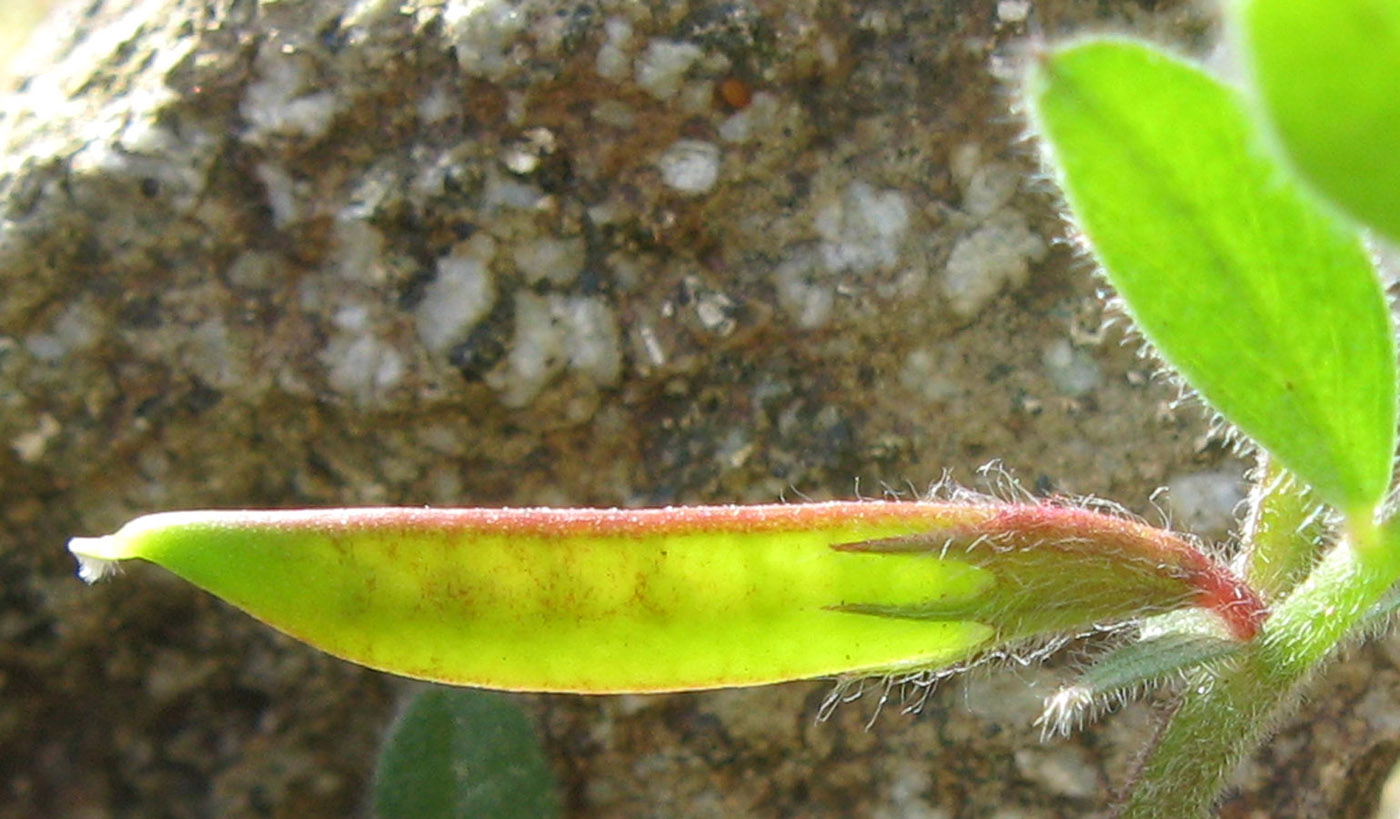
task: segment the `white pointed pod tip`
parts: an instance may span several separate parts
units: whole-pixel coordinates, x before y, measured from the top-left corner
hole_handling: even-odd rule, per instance
[[[68,549],[78,559],[78,576],[87,583],[92,584],[117,573],[119,569],[118,562],[125,555],[120,555],[115,547],[119,545],[111,535],[102,537],[76,537],[69,540]]]

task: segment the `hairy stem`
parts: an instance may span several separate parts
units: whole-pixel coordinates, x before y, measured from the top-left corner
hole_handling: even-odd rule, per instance
[[[1326,513],[1312,490],[1294,479],[1273,459],[1261,451],[1254,478],[1255,482],[1250,505],[1250,513],[1245,525],[1244,540],[1248,545],[1244,571],[1246,580],[1268,603],[1281,599],[1306,577],[1322,553],[1322,546],[1329,537]]]
[[[1143,763],[1136,785],[1119,815],[1127,819],[1205,817],[1237,766],[1278,719],[1293,704],[1312,673],[1376,601],[1391,587],[1400,574],[1396,553],[1400,540],[1394,525],[1381,530],[1365,525],[1353,529],[1345,540],[1324,557],[1312,574],[1278,605],[1255,642],[1236,663],[1214,674],[1198,673],[1189,683],[1178,709]]]

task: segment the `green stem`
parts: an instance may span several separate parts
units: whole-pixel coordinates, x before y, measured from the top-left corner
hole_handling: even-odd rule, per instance
[[[1205,817],[1236,768],[1284,711],[1293,705],[1311,674],[1368,610],[1400,577],[1400,527],[1363,525],[1349,530],[1347,538],[1324,557],[1310,576],[1276,607],[1259,637],[1238,662],[1212,674],[1201,671],[1190,680],[1177,709],[1147,757],[1131,795],[1119,815],[1125,819],[1143,819]]]
[[[1248,547],[1244,572],[1246,581],[1269,602],[1281,599],[1307,576],[1321,554],[1321,547],[1328,535],[1324,510],[1310,489],[1298,482],[1275,461],[1261,451],[1254,478],[1254,488],[1243,538]]]

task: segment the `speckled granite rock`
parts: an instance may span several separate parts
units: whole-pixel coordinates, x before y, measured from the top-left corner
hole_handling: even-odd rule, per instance
[[[1102,4],[1081,0],[992,3],[549,0],[96,0],[47,33],[53,54],[0,109],[0,444],[0,816],[334,816],[358,810],[376,742],[402,684],[315,654],[153,570],[91,590],[80,586],[61,547],[68,534],[105,531],[136,513],[174,507],[393,503],[618,505],[914,493],[949,470],[967,482],[984,461],[1000,457],[1030,489],[1100,494],[1147,513],[1153,488],[1201,473],[1219,496],[1241,469],[1100,320],[1092,278],[1071,256],[1008,106],[1007,86],[1029,26],[1056,33],[1110,24],[1200,47],[1208,25],[1191,7],[1170,3]],[[815,722],[826,683],[656,698],[521,698],[541,720],[574,816],[1083,816],[1102,809],[1149,725],[1138,707],[1069,742],[1040,746],[1029,723],[1038,697],[1060,674],[1053,666],[943,686],[913,718],[892,707],[867,731],[872,696]],[[1309,771],[1278,742],[1245,775],[1247,806],[1280,806],[1300,786],[1318,798],[1377,781]],[[1369,740],[1328,754],[1342,772],[1358,756],[1380,771],[1397,751]],[[1349,668],[1397,677],[1383,654],[1363,651]],[[1366,688],[1378,715],[1395,685]]]

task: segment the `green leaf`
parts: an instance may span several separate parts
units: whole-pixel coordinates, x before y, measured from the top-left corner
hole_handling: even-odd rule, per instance
[[[553,778],[533,728],[525,715],[504,696],[476,690],[433,687],[418,693],[394,727],[380,755],[374,788],[375,814],[382,819],[421,819],[425,817],[474,817],[480,819],[530,819],[560,815]]]
[[[1285,152],[1305,178],[1349,213],[1395,240],[1400,240],[1400,89],[1400,4],[1390,0],[1252,0],[1237,4],[1237,21],[1246,46],[1243,52],[1265,112]]]
[[[1390,314],[1380,285],[1358,236],[1320,209],[1262,150],[1240,95],[1196,68],[1140,43],[1103,39],[1067,47],[1045,57],[1028,82],[1030,108],[1077,221],[1143,334],[1207,401],[1329,501],[1352,513],[1367,514],[1385,494],[1390,476],[1396,421],[1395,359]]]

